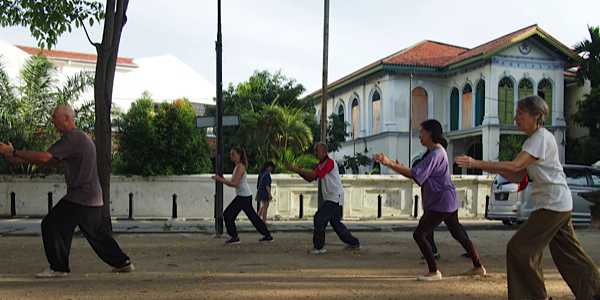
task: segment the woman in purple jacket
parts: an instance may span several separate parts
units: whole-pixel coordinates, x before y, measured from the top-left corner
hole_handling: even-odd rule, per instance
[[[383,153],[375,155],[374,159],[398,173],[412,179],[422,187],[422,202],[424,214],[421,218],[413,236],[427,262],[429,271],[426,275],[418,276],[417,280],[429,281],[442,280],[442,275],[437,266],[431,244],[427,238],[441,222],[445,223],[452,236],[466,249],[473,263],[473,268],[462,274],[469,276],[484,276],[487,272],[480,262],[479,255],[458,219],[458,204],[455,187],[451,181],[447,154],[444,147],[447,143],[443,136],[441,124],[436,120],[426,120],[421,124],[420,135],[421,144],[427,148],[427,153],[420,162],[411,169],[386,157]]]

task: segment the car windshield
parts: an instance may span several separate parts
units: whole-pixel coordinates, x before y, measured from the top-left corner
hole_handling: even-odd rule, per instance
[[[502,185],[506,184],[511,183],[511,182],[502,176],[501,175],[497,175],[495,179],[498,185]]]
[[[591,176],[592,182],[592,186],[596,187],[600,187],[600,170],[593,170]]]
[[[567,184],[570,186],[588,186],[587,176],[585,171],[583,170],[582,170],[564,169],[567,179]]]

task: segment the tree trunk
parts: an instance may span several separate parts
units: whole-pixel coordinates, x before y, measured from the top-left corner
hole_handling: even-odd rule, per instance
[[[95,106],[95,139],[97,154],[97,161],[99,177],[103,195],[103,216],[110,221],[110,182],[112,167],[112,151],[111,118],[112,93],[119,47],[122,30],[127,18],[126,13],[129,0],[107,0],[102,42],[96,45],[97,59],[94,90]],[[108,226],[112,231],[112,225],[108,222]]]

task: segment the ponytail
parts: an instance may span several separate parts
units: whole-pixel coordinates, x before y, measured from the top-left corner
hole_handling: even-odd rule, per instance
[[[444,138],[443,134],[443,130],[440,122],[434,119],[430,119],[421,123],[421,127],[425,130],[430,133],[433,142],[441,145],[445,148],[447,148],[448,144],[447,140]]]

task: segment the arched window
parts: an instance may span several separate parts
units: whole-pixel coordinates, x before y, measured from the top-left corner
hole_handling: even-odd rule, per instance
[[[352,124],[352,139],[355,139],[359,137],[359,133],[360,127],[359,129],[360,124],[359,123],[360,119],[359,112],[359,103],[357,98],[354,98],[352,102],[351,110]]]
[[[338,112],[337,112],[339,117],[341,117],[341,119],[345,120],[345,115],[344,108],[343,104],[340,103],[338,107]]]
[[[513,124],[514,114],[514,85],[512,80],[507,77],[503,77],[500,81],[498,85],[498,116],[501,124]]]
[[[451,130],[458,130],[459,128],[459,91],[457,88],[453,88],[451,93],[450,102],[450,124]]]
[[[539,96],[545,100],[548,106],[549,111],[547,117],[545,121],[545,125],[548,126],[552,126],[552,115],[553,93],[552,84],[549,79],[544,79],[538,83],[538,96]]]
[[[475,112],[475,125],[478,126],[482,125],[485,114],[485,82],[483,79],[478,82],[476,89]]]
[[[421,87],[418,87],[412,90],[412,112],[411,116],[412,120],[412,125],[411,123],[412,128],[419,128],[421,123],[426,120],[427,120],[428,116],[428,97],[427,93],[425,89]]]
[[[467,129],[473,127],[472,114],[473,103],[472,94],[472,88],[470,84],[466,84],[463,89],[462,94],[461,108],[462,118],[461,122],[462,128],[460,129]]]
[[[381,130],[381,97],[378,91],[375,91],[372,96],[372,129],[372,134],[378,134]]]
[[[534,95],[534,91],[532,82],[528,79],[524,78],[519,82],[518,91],[518,98],[519,100],[524,98],[525,97]]]
[[[341,99],[338,105],[337,112],[338,118],[344,123],[343,127],[345,133],[347,130],[346,126],[345,112],[344,104],[342,100]]]

